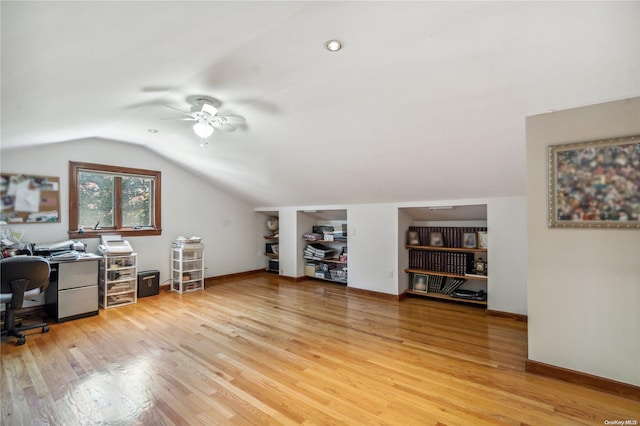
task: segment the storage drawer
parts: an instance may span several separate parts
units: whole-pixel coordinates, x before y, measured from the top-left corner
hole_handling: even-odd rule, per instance
[[[58,266],[59,270],[58,275],[58,289],[61,290],[94,285],[98,284],[99,263],[96,259],[91,261],[83,261],[64,263],[60,263]]]
[[[58,317],[62,319],[71,316],[84,314],[90,312],[98,311],[98,285],[76,288],[60,291],[58,294]],[[93,262],[89,262],[90,264],[94,264]]]
[[[136,281],[133,279],[129,280],[120,281],[112,282],[107,283],[107,295],[109,296],[127,293],[136,292]]]

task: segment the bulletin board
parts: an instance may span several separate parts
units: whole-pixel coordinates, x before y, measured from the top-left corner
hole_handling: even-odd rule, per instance
[[[53,177],[23,174],[0,173],[1,220],[11,223],[51,223],[60,222],[60,177]]]

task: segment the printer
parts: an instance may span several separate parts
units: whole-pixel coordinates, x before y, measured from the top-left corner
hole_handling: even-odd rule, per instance
[[[130,254],[134,251],[128,241],[122,239],[121,235],[111,234],[101,235],[101,242],[98,248],[100,253],[101,254],[106,256],[121,255],[125,255]]]

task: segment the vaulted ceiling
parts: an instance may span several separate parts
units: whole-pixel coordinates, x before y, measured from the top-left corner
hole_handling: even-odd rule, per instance
[[[97,138],[140,144],[258,206],[339,204],[522,195],[525,191],[525,116],[640,95],[640,2],[394,2],[168,1],[45,2],[1,1],[2,70],[2,149]],[[218,99],[222,113],[244,116],[247,124],[228,134],[217,130],[202,149],[188,121],[163,119],[183,117],[165,104],[188,111],[188,96],[203,95]],[[339,52],[328,52],[323,45],[329,39],[340,39],[344,46]]]

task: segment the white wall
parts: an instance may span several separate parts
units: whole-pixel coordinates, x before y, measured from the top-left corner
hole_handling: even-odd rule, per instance
[[[1,170],[8,173],[29,173],[60,177],[61,223],[47,224],[20,224],[15,226],[26,231],[25,242],[44,243],[68,239],[68,161],[79,161],[162,171],[162,236],[127,237],[138,256],[140,271],[154,269],[160,270],[162,283],[170,278],[170,249],[172,241],[180,235],[187,237],[195,235],[202,237],[205,245],[205,277],[211,277],[264,267],[264,259],[250,254],[255,253],[256,235],[262,232],[257,229],[256,213],[250,205],[218,189],[214,186],[148,150],[139,146],[97,139],[84,140],[46,145],[33,149],[2,151]],[[90,251],[96,251],[98,239],[85,239]]]
[[[409,274],[403,271],[409,266],[409,251],[403,248],[407,241],[407,229],[414,224],[414,219],[403,209],[401,208],[397,210],[398,214],[397,233],[396,243],[398,248],[397,253],[397,264],[398,286],[398,294],[402,293],[409,288]]]
[[[526,202],[526,198],[522,196],[514,197],[494,198],[490,199],[487,206],[487,223],[489,248],[488,252],[489,278],[490,293],[488,299],[489,309],[520,314],[527,314],[527,284],[526,273],[527,267]]]
[[[348,251],[349,273],[348,286],[382,293],[399,294],[398,285],[397,255],[398,251],[397,240],[397,208],[391,204],[361,204],[348,206]]]
[[[294,270],[290,271],[297,277],[304,275],[304,268],[305,260],[303,256],[304,250],[308,242],[302,240],[303,235],[311,231],[313,226],[317,224],[317,220],[312,216],[301,211],[297,211],[296,216],[297,220],[296,225],[297,226],[295,236],[295,251],[296,261],[294,262],[296,266]]]
[[[640,133],[640,97],[535,116],[527,118],[527,203],[529,359],[640,386],[640,230],[559,228],[547,228],[547,158],[546,149],[548,145],[620,137]]]
[[[297,242],[296,213],[295,209],[287,208],[278,209],[279,213],[279,252],[280,274],[284,276],[296,277],[297,247]]]

